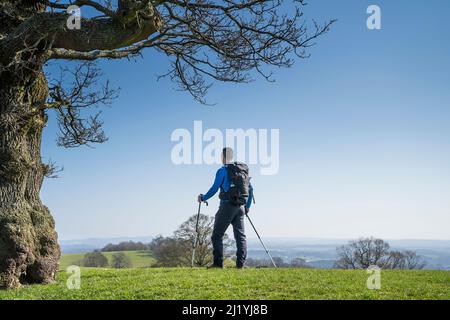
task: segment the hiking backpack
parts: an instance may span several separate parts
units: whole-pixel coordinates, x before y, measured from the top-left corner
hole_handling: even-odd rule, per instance
[[[249,196],[249,186],[250,184],[249,169],[247,165],[239,162],[235,162],[227,165],[227,172],[230,183],[230,188],[228,192],[221,192],[219,196],[220,200],[228,200],[234,205],[241,206],[247,204]]]

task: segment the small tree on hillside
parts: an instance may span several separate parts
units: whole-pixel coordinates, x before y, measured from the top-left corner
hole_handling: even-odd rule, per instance
[[[373,265],[386,269],[422,269],[425,265],[421,258],[413,251],[390,251],[390,247],[389,244],[381,239],[372,238],[362,238],[355,241],[351,241],[346,245],[337,248],[338,260],[335,264],[336,268],[347,269],[366,269]]]
[[[187,265],[186,254],[191,246],[189,242],[172,237],[167,237],[159,236],[152,240],[150,244],[150,248],[156,260],[155,267],[174,267],[185,266]]]
[[[122,252],[118,252],[113,254],[112,259],[111,266],[114,268],[120,269],[121,268],[130,268],[132,267],[132,263],[131,258],[124,253]]]
[[[402,252],[398,251],[394,251],[390,252],[387,262],[387,268],[392,269],[423,269],[426,264],[416,252],[411,251],[407,250]]]
[[[174,233],[173,237],[164,237],[160,236],[154,239],[150,244],[150,248],[157,261],[155,266],[175,267],[182,266],[190,266],[194,241],[195,237],[198,231],[195,264],[198,266],[206,266],[212,262],[212,243],[211,239],[214,222],[214,218],[200,214],[198,228],[196,230],[197,222],[197,215],[192,216],[179,227]],[[228,248],[234,244],[225,234],[224,239],[224,249],[225,253]]]
[[[195,265],[200,266],[206,266],[211,263],[213,258],[212,253],[212,242],[211,238],[214,224],[214,218],[201,214],[199,217],[198,229],[196,231],[197,223],[197,215],[193,215],[174,232],[174,237],[190,244],[189,248],[184,255],[186,264],[189,265],[191,261],[193,246],[195,239],[196,234],[197,236],[197,242],[195,260]],[[233,245],[233,241],[229,239],[226,233],[223,240],[224,251],[225,255],[228,249]]]
[[[97,251],[95,252],[86,253],[83,258],[81,262],[81,265],[85,267],[107,267],[108,265],[108,259],[100,252]]]
[[[416,252],[410,251],[409,250],[403,252],[404,257],[405,261],[405,269],[422,269],[426,266],[426,262],[422,260],[422,259]]]
[[[362,238],[355,241],[351,241],[346,245],[337,248],[337,251],[339,259],[336,263],[336,267],[344,269],[366,269],[370,266],[375,265],[381,267],[385,267],[390,248],[389,244],[381,239],[376,239],[372,237],[368,238]]]

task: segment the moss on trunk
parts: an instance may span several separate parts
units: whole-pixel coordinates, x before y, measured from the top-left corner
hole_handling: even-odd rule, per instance
[[[42,131],[46,122],[46,115],[33,109],[35,105],[45,101],[47,94],[47,83],[42,72],[33,72],[26,77],[22,74],[19,78],[14,74],[2,74],[2,85],[0,89],[0,240],[0,288],[17,288],[23,283],[49,283],[55,279],[60,253],[54,221],[47,207],[43,205],[40,199],[40,191],[44,177],[44,167],[41,160],[41,145]]]

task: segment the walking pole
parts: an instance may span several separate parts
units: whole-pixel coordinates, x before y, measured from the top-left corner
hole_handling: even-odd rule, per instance
[[[277,268],[277,267],[270,253],[263,242],[256,229],[252,221],[246,212],[245,216],[246,215],[257,236],[259,239],[265,251],[269,257],[274,267]]]
[[[197,247],[198,233],[199,221],[201,206],[201,202],[199,202],[198,209],[197,217],[196,221],[195,236],[193,245],[193,249],[191,261],[191,266],[193,269],[194,265],[195,255],[196,245]],[[205,200],[205,203],[208,207],[208,204]]]

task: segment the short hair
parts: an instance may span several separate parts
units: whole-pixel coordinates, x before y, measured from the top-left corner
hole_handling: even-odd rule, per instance
[[[229,147],[225,147],[224,149],[223,147],[222,154],[224,158],[227,162],[233,160],[233,149]]]

